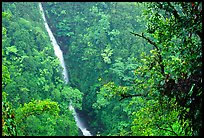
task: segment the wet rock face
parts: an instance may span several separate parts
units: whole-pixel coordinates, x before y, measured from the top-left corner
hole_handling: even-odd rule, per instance
[[[80,131],[82,130],[78,128],[79,136],[84,136],[82,131]]]

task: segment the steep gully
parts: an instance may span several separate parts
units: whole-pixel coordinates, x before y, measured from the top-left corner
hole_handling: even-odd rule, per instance
[[[52,32],[47,23],[44,12],[43,8],[41,3],[39,3],[39,7],[42,14],[42,15],[44,22],[45,27],[48,33],[52,44],[54,48],[55,54],[59,59],[60,61],[60,63],[63,68],[63,72],[64,80],[66,84],[70,81],[69,80],[66,68],[64,61],[63,55],[61,50],[53,34],[52,33]],[[83,136],[92,136],[90,132],[89,132],[81,119],[78,114],[75,110],[70,101],[69,110],[73,111],[73,115],[75,119],[77,126],[81,131],[83,134]]]

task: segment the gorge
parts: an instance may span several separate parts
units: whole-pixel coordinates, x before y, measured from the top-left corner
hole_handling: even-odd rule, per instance
[[[49,26],[48,25],[45,17],[43,8],[41,3],[39,3],[39,7],[42,14],[42,15],[44,22],[45,27],[49,35],[51,43],[52,43],[55,53],[55,54],[58,58],[60,61],[60,65],[62,66],[63,70],[63,74],[65,83],[67,84],[69,81],[69,80],[66,67],[65,64],[62,51],[61,50],[53,34],[52,33],[52,32]],[[73,110],[73,114],[77,125],[79,129],[80,129],[84,136],[91,136],[91,134],[84,125],[84,124],[80,118],[79,118],[78,114],[75,110],[71,103],[71,100],[70,103],[69,108],[72,112]]]
[[[2,2],[2,136],[193,136],[202,135],[202,37],[202,2],[153,2],[149,3],[143,2]]]

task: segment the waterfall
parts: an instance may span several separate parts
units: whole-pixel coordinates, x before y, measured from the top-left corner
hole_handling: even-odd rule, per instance
[[[47,23],[44,12],[42,6],[41,2],[40,4],[39,2],[39,7],[42,14],[42,15],[44,22],[45,27],[49,35],[50,39],[51,42],[54,48],[55,54],[59,59],[60,61],[60,65],[62,66],[63,70],[63,74],[65,83],[67,84],[69,81],[67,72],[66,67],[64,61],[63,54],[53,34],[52,33],[52,32]],[[83,124],[75,110],[70,101],[69,110],[72,111],[73,111],[73,115],[75,119],[77,126],[82,132],[84,136],[92,136],[91,134],[86,128]]]

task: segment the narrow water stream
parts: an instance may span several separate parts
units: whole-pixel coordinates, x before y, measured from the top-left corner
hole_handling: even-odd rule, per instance
[[[54,48],[55,54],[59,59],[60,61],[60,63],[63,68],[63,72],[64,80],[66,84],[69,82],[68,76],[65,64],[62,51],[61,50],[52,32],[47,23],[44,12],[43,8],[41,3],[39,3],[39,7],[42,14],[42,15],[44,22],[45,27],[48,33],[52,44]],[[73,115],[74,117],[78,128],[80,129],[84,136],[92,136],[90,132],[87,129],[80,118],[79,117],[77,113],[71,103],[70,101],[69,110],[73,111]]]

